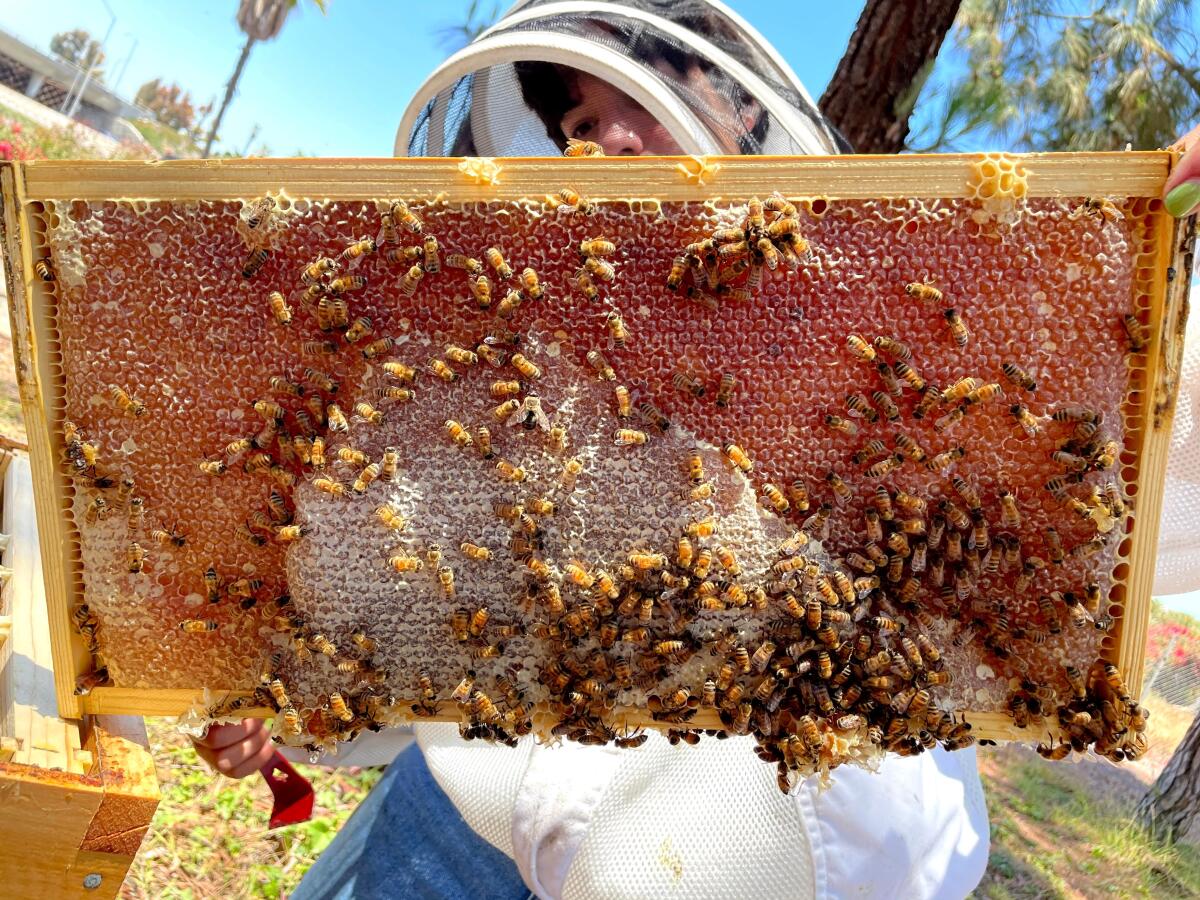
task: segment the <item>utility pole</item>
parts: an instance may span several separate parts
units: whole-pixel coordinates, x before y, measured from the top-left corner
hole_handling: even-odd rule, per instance
[[[82,101],[83,95],[91,80],[94,70],[98,67],[94,58],[89,63],[83,82],[65,114],[71,117],[75,115]],[[117,17],[107,0],[100,0],[110,14],[111,20],[107,31],[96,56],[101,57],[117,21]]]

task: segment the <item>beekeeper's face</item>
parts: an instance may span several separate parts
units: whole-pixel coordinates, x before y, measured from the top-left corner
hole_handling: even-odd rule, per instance
[[[572,93],[579,102],[563,116],[561,127],[565,137],[597,142],[608,156],[657,155],[679,155],[684,152],[665,126],[659,122],[639,103],[606,81],[580,70],[575,75]],[[732,120],[742,119],[742,127],[753,128],[755,116],[754,110],[741,113],[735,110],[730,102],[715,90],[710,80],[697,65],[681,74],[690,95],[709,117],[718,117],[726,121],[726,127],[718,130],[718,139],[725,143],[733,130]],[[725,153],[738,154],[739,150],[734,140],[728,139],[729,146],[723,148]],[[675,79],[681,79],[680,73],[666,67]]]
[[[601,145],[608,156],[634,155],[681,155],[682,150],[665,127],[660,123],[640,104],[604,80],[584,72],[578,72],[573,92],[578,99],[577,105],[565,114],[561,123],[562,130],[566,137],[595,142]]]

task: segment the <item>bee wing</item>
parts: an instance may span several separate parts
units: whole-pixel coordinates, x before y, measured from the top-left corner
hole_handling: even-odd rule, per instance
[[[529,412],[525,404],[521,404],[506,420],[506,426],[514,426],[523,424]]]
[[[529,407],[529,411],[532,415],[537,426],[542,430],[548,432],[551,428],[549,419],[539,402]]]

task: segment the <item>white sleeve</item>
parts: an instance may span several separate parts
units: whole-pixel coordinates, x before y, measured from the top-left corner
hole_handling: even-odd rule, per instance
[[[1173,594],[1200,590],[1200,507],[1200,316],[1192,315],[1187,327],[1181,379],[1168,460],[1158,546],[1158,554],[1153,595]],[[1193,294],[1200,297],[1200,283],[1193,281]]]

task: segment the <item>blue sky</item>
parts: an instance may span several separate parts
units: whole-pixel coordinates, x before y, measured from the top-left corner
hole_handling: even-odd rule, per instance
[[[297,152],[325,156],[390,156],[398,120],[411,94],[446,55],[435,39],[437,27],[461,19],[467,0],[385,2],[381,0],[329,0],[324,17],[309,0],[303,0],[276,40],[255,46],[222,129],[226,148],[242,151],[256,123],[262,128],[254,143],[264,142],[275,156]],[[222,95],[244,40],[234,21],[237,0],[166,3],[157,0],[106,0],[117,18],[107,49],[110,80],[118,74],[136,38],[138,45],[117,88],[130,97],[141,84],[156,77],[179,83],[199,104]],[[778,0],[736,0],[731,4],[758,29],[770,36],[816,98],[832,75],[861,10],[861,3],[804,4],[803,27],[797,27],[796,5]],[[47,15],[47,0],[5,0],[0,5],[0,26],[45,51],[54,32],[82,27],[101,39],[112,21],[102,0],[53,0],[54,14]]]

